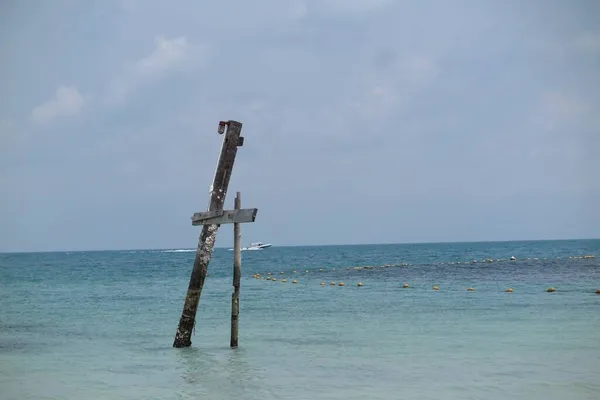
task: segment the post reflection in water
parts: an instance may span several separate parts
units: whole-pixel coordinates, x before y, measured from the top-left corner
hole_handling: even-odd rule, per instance
[[[241,347],[232,350],[228,347],[206,348],[197,348],[192,347],[177,350],[177,357],[182,379],[180,393],[183,398],[196,397],[203,394],[220,393],[222,399],[233,398],[239,399],[262,398],[273,396],[264,373],[264,369],[251,360],[257,360],[256,356],[251,356],[249,351]]]

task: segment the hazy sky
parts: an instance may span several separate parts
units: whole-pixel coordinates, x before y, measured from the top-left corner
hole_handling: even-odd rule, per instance
[[[396,242],[464,241],[600,237],[600,1],[441,1],[346,0],[162,1],[152,0],[38,1],[2,0],[0,7],[0,251],[195,247],[200,228],[191,226],[190,215],[207,207],[209,190],[222,140],[216,131],[218,120],[241,120],[246,143],[239,150],[226,204],[231,208],[235,191],[242,191],[244,207],[259,207],[257,222],[243,227],[243,242],[262,241],[280,245]],[[231,226],[221,226],[217,246],[229,246],[233,235]]]

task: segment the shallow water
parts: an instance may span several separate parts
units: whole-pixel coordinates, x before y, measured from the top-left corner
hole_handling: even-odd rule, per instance
[[[261,251],[244,252],[240,324],[240,348],[229,350],[232,252],[216,249],[202,296],[192,348],[175,350],[171,346],[181,311],[193,260],[194,252],[146,251],[0,254],[0,399],[188,399],[205,395],[217,399],[507,399],[597,399],[600,392],[600,296],[594,293],[600,286],[600,260],[575,258],[588,254],[600,255],[600,240],[574,241],[306,247],[275,247]],[[277,275],[278,282],[253,279],[253,273]],[[346,283],[344,287],[328,285],[332,281]],[[550,286],[557,288],[555,293],[544,292]],[[353,269],[357,266],[375,266],[371,269]],[[511,286],[515,293],[503,292]]]

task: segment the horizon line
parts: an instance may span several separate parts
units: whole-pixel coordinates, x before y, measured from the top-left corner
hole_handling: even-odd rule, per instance
[[[393,242],[371,243],[356,243],[334,244],[316,244],[294,245],[273,245],[273,247],[283,248],[296,247],[332,247],[355,246],[373,246],[396,245],[428,245],[443,244],[498,243],[527,242],[541,242],[545,241],[549,242],[562,241],[581,241],[600,240],[600,238],[572,238],[568,239],[524,239],[502,240],[457,241],[421,242]],[[0,251],[0,254],[24,254],[47,253],[72,253],[95,252],[110,252],[133,251],[155,251],[178,250],[194,250],[194,248],[176,247],[168,247],[164,248],[136,248],[81,250],[43,250],[21,251]],[[215,246],[214,249],[227,249],[233,246]]]

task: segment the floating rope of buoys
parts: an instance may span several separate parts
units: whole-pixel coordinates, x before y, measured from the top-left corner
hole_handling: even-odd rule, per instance
[[[252,276],[257,279],[263,279],[269,281],[278,281],[278,278],[271,276],[262,277],[259,273],[256,273]],[[338,282],[332,281],[328,284],[331,286],[345,287],[345,283],[342,281]],[[558,290],[554,287],[549,287],[545,289],[545,292],[550,293],[556,292]],[[510,287],[503,290],[506,293],[513,293],[514,289]],[[470,286],[471,287],[467,287],[466,291],[470,292],[474,292],[477,290],[475,288]],[[439,291],[440,289],[438,285],[434,285],[431,289],[435,291]],[[280,282],[284,283],[288,283],[288,278],[282,277]],[[364,283],[360,281],[355,285],[358,287],[363,287]],[[326,286],[328,282],[324,281],[320,281],[320,286]],[[408,283],[404,283],[401,288],[408,288],[410,287]],[[293,279],[290,283],[298,284],[298,279]],[[594,292],[595,294],[600,295],[600,289],[596,289]],[[450,289],[450,293],[454,290]]]
[[[448,261],[428,263],[387,263],[377,266],[372,265],[356,266],[351,266],[345,267],[345,270],[354,270],[358,271],[365,270],[373,270],[397,267],[416,266],[452,265],[465,265],[481,263],[516,262],[520,261],[513,255],[506,259],[500,258],[490,258],[474,259],[470,261]],[[586,254],[588,255],[555,257],[554,260],[586,260],[595,259],[597,255],[591,254]],[[520,259],[523,262],[528,262],[546,260],[552,260],[552,258],[529,257]],[[330,269],[320,267],[317,269],[319,272],[336,271],[344,267],[337,266]],[[305,273],[309,273],[312,271],[307,269],[306,268]],[[295,268],[292,273],[298,273]],[[272,273],[268,271],[267,275],[272,275]]]

